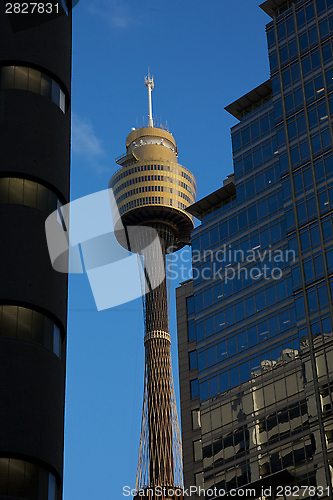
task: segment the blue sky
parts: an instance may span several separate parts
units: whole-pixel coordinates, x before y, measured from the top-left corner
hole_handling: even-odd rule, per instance
[[[147,124],[148,104],[144,80],[149,65],[154,78],[153,103],[153,118],[168,126],[178,145],[180,162],[195,174],[198,185],[197,200],[219,188],[224,178],[233,171],[231,152],[230,128],[237,122],[223,108],[266,80],[269,75],[265,28],[270,19],[258,6],[258,0],[213,0],[206,2],[183,0],[80,0],[73,11],[72,156],[71,200],[108,188],[108,180],[117,168],[114,159],[125,152],[125,140],[132,128]],[[142,304],[140,299],[98,313],[86,275],[71,275],[69,281],[69,315],[68,330],[64,500],[122,499],[122,486],[135,486],[142,406],[144,361]],[[179,397],[178,382],[177,347],[174,290],[178,283],[175,279],[171,285],[171,328],[173,364],[177,398]]]

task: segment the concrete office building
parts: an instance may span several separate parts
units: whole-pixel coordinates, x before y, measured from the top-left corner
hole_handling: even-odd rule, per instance
[[[333,345],[332,322],[333,254],[333,166],[332,143],[333,79],[333,0],[304,0],[298,1],[268,0],[260,6],[272,19],[266,27],[271,74],[269,80],[225,108],[240,121],[232,129],[234,171],[218,190],[186,209],[202,222],[192,233],[193,282],[184,283],[177,291],[178,328],[185,488],[193,485],[228,490],[237,489],[240,497],[249,484],[255,489],[254,497],[269,496],[269,490],[263,495],[261,488],[269,488],[285,497],[302,487],[300,498],[331,497],[333,456]],[[283,489],[290,484],[294,490]]]
[[[13,13],[4,3],[0,11],[0,220],[0,259],[1,263],[0,284],[0,499],[60,500],[62,495],[67,304],[67,275],[53,271],[49,256],[45,234],[45,218],[60,205],[69,202],[70,140],[71,31],[71,12],[57,3],[40,6],[37,12],[20,12],[16,9],[30,9],[32,4],[17,4]]]

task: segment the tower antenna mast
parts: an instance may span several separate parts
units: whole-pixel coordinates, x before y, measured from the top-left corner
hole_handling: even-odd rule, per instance
[[[152,106],[152,97],[151,93],[153,88],[154,88],[154,84],[153,77],[150,76],[150,70],[148,66],[148,77],[145,78],[145,84],[148,88],[148,102],[149,106],[148,123],[148,127],[153,127],[153,123]]]

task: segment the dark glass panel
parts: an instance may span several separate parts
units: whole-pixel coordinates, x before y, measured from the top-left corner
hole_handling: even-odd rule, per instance
[[[286,19],[286,26],[287,34],[290,35],[295,31],[294,18],[292,17],[290,17]]]
[[[224,342],[220,342],[217,346],[218,363],[219,362],[220,362],[227,358],[227,352],[226,341],[222,341]]]
[[[199,390],[198,379],[195,379],[190,381],[191,395],[191,399],[193,399],[199,396]]]
[[[278,94],[280,91],[280,83],[279,76],[275,76],[277,77],[272,78],[272,89],[273,95]],[[257,121],[256,124],[258,123]],[[259,133],[259,130],[258,131]],[[252,136],[253,138],[253,135]]]
[[[303,74],[304,76],[310,73],[311,73],[312,70],[311,65],[311,61],[309,56],[305,56],[307,57],[302,57],[302,68]]]
[[[216,396],[219,392],[219,381],[218,376],[216,376],[209,380],[209,387],[210,397],[212,397]],[[201,392],[200,395],[201,397]]]
[[[306,13],[307,22],[310,22],[313,18],[314,20],[315,15],[313,3],[309,3],[311,4],[307,5],[305,9]]]
[[[311,53],[311,55],[312,69],[315,70],[315,69],[320,67],[321,64],[319,50],[317,50]]]
[[[234,387],[240,384],[239,373],[239,371],[238,366],[234,368],[230,370],[229,369],[230,383],[230,387]]]
[[[189,352],[189,368],[190,370],[195,369],[199,366],[198,365],[197,351],[193,351]]]
[[[303,170],[304,185],[306,189],[313,186],[313,181],[311,168],[310,167]]]
[[[297,47],[296,40],[292,40],[294,41],[289,42],[288,46],[289,48],[289,53],[290,59],[292,59],[297,56]]]
[[[318,15],[322,13],[326,10],[325,0],[316,0],[317,10]]]
[[[269,132],[270,126],[269,122],[269,118],[268,116],[264,116],[260,121],[261,134],[266,134],[264,133]]]
[[[197,367],[199,371],[205,370],[207,367],[207,351],[205,350],[197,354]]]
[[[300,88],[294,91],[294,100],[296,109],[299,109],[303,107],[303,96],[302,91]]]
[[[41,72],[31,68],[29,68],[28,85],[28,90],[32,92],[39,94],[41,93]]]
[[[280,49],[280,57],[281,65],[283,65],[289,60],[288,45],[287,45]]]
[[[326,175],[329,177],[332,173],[333,175],[333,156],[331,155],[325,158],[325,167]]]
[[[285,104],[286,112],[287,114],[291,113],[294,109],[294,103],[293,94],[289,94],[288,96],[285,96]]]
[[[212,366],[217,363],[217,350],[216,346],[214,346],[207,349],[208,367]]]
[[[38,184],[34,182],[26,180],[24,180],[23,191],[23,204],[31,207],[36,208],[37,206],[37,188]]]
[[[311,139],[313,153],[316,154],[321,150],[321,146],[320,135],[318,134],[314,136]]]
[[[274,29],[271,29],[273,30],[267,32],[267,36],[268,46],[270,49],[275,43],[275,36]]]
[[[48,475],[47,471],[41,470],[37,465],[26,462],[25,465],[25,475],[24,480],[25,500],[34,500],[42,498],[42,489],[41,478],[44,474],[46,476]],[[50,492],[49,496],[43,498],[48,498],[48,500],[52,499],[56,500],[55,492]]]
[[[0,87],[2,90],[7,89],[13,89],[14,87],[14,66],[7,66],[1,68],[1,76],[0,83],[1,87]]]
[[[60,104],[60,85],[56,82],[53,79],[52,82],[52,100],[58,107]]]
[[[196,330],[195,323],[191,323],[189,324],[188,325],[188,338],[189,342],[196,340]]]
[[[293,120],[289,120],[287,126],[288,124],[288,131],[289,139],[290,141],[294,139],[297,135],[297,129],[295,119],[291,119]]]
[[[240,148],[241,146],[241,140],[240,133],[239,133],[232,135],[232,143],[233,149],[234,151]]]
[[[304,9],[299,10],[296,15],[297,19],[297,23],[298,27],[299,28],[304,25],[305,25],[306,22]]]
[[[250,128],[251,130],[251,139],[253,140],[259,137],[260,135],[259,121],[256,121],[256,122],[252,124]]]
[[[292,80],[294,84],[298,81],[300,80],[300,72],[299,65],[298,63],[291,66]]]
[[[26,67],[15,66],[14,89],[28,90],[28,68]]]
[[[324,129],[326,130],[321,131],[321,138],[323,150],[324,149],[331,147],[332,147],[331,137],[329,129]]]
[[[316,44],[318,42],[317,33],[316,27],[314,25],[314,27],[310,29],[308,33],[309,41],[310,46]]]
[[[309,127],[312,128],[318,125],[317,111],[316,107],[312,107],[312,109],[309,109],[308,114],[309,123]]]
[[[0,203],[8,203],[9,189],[9,178],[0,178]]]
[[[299,36],[299,38],[300,50],[303,51],[307,49],[308,49],[309,45],[308,40],[308,36],[306,31],[305,33]]]
[[[33,311],[22,307],[18,307],[18,316],[17,333],[17,337],[22,339],[29,340],[35,340],[34,338],[32,339],[32,319]]]
[[[301,161],[303,162],[310,157],[309,145],[308,144],[307,139],[306,141],[301,143],[300,145]]]
[[[324,166],[323,162],[321,159],[320,161],[315,163],[315,170],[317,183],[322,179],[325,177]]]
[[[249,127],[247,127],[241,130],[242,144],[243,146],[250,142],[250,131]]]
[[[323,46],[322,45],[322,50],[324,62],[325,63],[329,62],[332,58],[332,52],[331,43],[328,43]]]
[[[286,27],[284,21],[284,20],[279,24],[277,26],[278,36],[279,40],[280,40],[286,37]]]
[[[24,476],[25,462],[21,460],[11,459],[9,461],[8,490],[9,496],[12,496],[20,498],[25,498],[24,491]]]
[[[295,192],[296,196],[303,190],[303,186],[302,173],[300,172],[294,175],[294,180]]]
[[[47,75],[43,73],[41,75],[41,95],[49,99],[53,98],[52,97],[52,79]]]
[[[187,305],[187,314],[189,315],[194,313],[195,312],[194,305],[194,296],[191,296],[186,299]]]
[[[328,22],[325,18],[319,25],[320,30],[320,34],[321,38],[322,38],[326,37],[329,33],[329,29]]]
[[[277,55],[275,51],[274,53],[270,54],[269,59],[270,65],[270,69],[272,73],[277,67],[278,65]]]

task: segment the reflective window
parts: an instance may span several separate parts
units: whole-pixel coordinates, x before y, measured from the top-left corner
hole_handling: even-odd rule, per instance
[[[48,317],[36,311],[27,308],[16,306],[2,305],[0,308],[0,337],[8,337],[27,340],[39,343],[53,352],[61,359],[61,355],[62,340],[59,327]]]
[[[8,203],[11,204],[18,204],[31,207],[40,210],[48,215],[58,208],[60,203],[55,193],[41,184],[25,179],[18,178],[0,177],[0,204]]]
[[[10,458],[0,458],[0,495],[6,497],[14,497],[19,499],[44,500],[56,500],[59,498],[57,485],[55,476],[42,467],[26,461]]]
[[[198,367],[197,356],[197,352],[196,350],[194,351],[189,352],[189,369],[192,370],[197,368]]]
[[[202,444],[201,439],[194,441],[193,443],[194,461],[197,461],[202,460]]]
[[[2,66],[0,69],[0,90],[15,89],[30,91],[41,95],[53,101],[61,110],[64,114],[66,111],[66,98],[64,89],[62,89],[59,83],[46,74],[35,69],[22,66]]]
[[[193,399],[199,396],[199,390],[198,379],[195,379],[190,381],[191,399]]]
[[[186,300],[187,304],[187,315],[189,315],[194,314],[195,310],[194,305],[194,297],[192,296],[189,297],[188,296]]]
[[[195,409],[191,411],[192,419],[192,429],[195,430],[201,428],[201,420],[200,411],[199,409]]]

